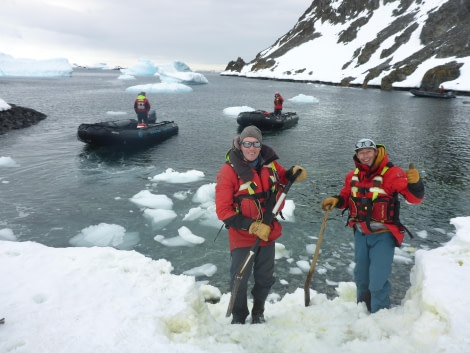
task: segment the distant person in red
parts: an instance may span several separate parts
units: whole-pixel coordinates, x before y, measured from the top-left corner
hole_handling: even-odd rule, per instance
[[[144,92],[140,92],[134,104],[134,109],[137,115],[138,123],[139,124],[145,124],[143,125],[139,125],[142,126],[146,126],[148,123],[148,114],[150,110],[151,106],[147,98],[146,97],[146,93]]]
[[[443,94],[445,90],[444,89],[443,85],[441,85],[439,91],[442,95]]]
[[[276,92],[274,98],[274,113],[275,115],[279,115],[282,113],[282,109],[284,100],[282,96],[278,93],[280,92]]]

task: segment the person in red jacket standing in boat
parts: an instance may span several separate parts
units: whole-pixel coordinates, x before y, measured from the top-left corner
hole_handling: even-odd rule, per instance
[[[147,126],[148,122],[148,114],[150,110],[151,106],[148,99],[146,97],[146,93],[144,92],[140,92],[140,93],[135,101],[134,105],[134,109],[137,115],[138,123],[137,127],[143,127]]]
[[[226,162],[218,172],[215,193],[216,212],[219,219],[223,221],[228,230],[231,258],[231,291],[237,273],[258,237],[261,239],[260,245],[255,252],[254,259],[245,271],[246,275],[240,283],[232,311],[232,324],[244,324],[249,313],[247,299],[248,280],[253,270],[254,285],[251,291],[253,298],[253,304],[250,321],[254,324],[264,323],[264,307],[265,301],[274,282],[275,240],[282,235],[282,226],[276,217],[270,225],[262,223],[264,214],[273,210],[265,210],[269,200],[278,199],[288,181],[292,179],[299,169],[300,173],[293,181],[301,181],[306,179],[306,170],[296,165],[286,171],[284,167],[277,162],[278,156],[272,148],[262,143],[262,133],[256,126],[248,126],[240,134],[234,138],[232,147],[226,154]]]
[[[324,199],[321,206],[324,211],[336,208],[349,210],[348,225],[354,230],[354,256],[355,260],[354,277],[357,289],[357,301],[366,303],[367,309],[372,313],[389,308],[391,285],[388,279],[391,273],[395,247],[401,245],[406,228],[399,221],[399,204],[398,195],[401,194],[410,204],[419,204],[424,198],[424,185],[418,172],[411,163],[407,172],[390,162],[384,145],[376,144],[371,139],[361,139],[356,144],[353,159],[356,168],[352,170],[346,175],[343,187],[338,195],[330,197]]]
[[[284,99],[283,98],[278,91],[277,93],[276,91],[274,98],[274,114],[277,115],[281,115],[283,106]]]

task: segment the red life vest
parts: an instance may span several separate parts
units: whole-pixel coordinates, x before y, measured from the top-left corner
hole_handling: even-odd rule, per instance
[[[266,205],[273,194],[275,198],[274,203],[280,195],[279,188],[280,190],[279,177],[276,170],[276,166],[274,162],[272,162],[262,167],[259,174],[254,172],[253,179],[243,183],[239,177],[239,189],[234,196],[234,208],[245,216],[257,220],[262,220],[264,212],[266,211]],[[283,205],[278,209],[282,210]]]
[[[345,185],[340,194],[346,202],[341,207],[349,210],[349,215],[347,223],[350,227],[359,230],[364,234],[368,234],[383,231],[390,231],[396,239],[396,245],[400,247],[406,231],[412,238],[412,235],[404,225],[400,221],[399,216],[400,206],[399,195],[402,195],[406,201],[415,204],[420,203],[424,195],[419,196],[415,194],[409,189],[406,174],[401,168],[395,166],[390,162],[383,146],[379,147],[381,157],[374,167],[366,167],[361,165],[358,159],[354,157],[357,168],[349,173],[345,180]]]
[[[382,169],[381,173],[368,180],[359,181],[359,169],[357,168],[352,176],[350,184],[351,188],[351,195],[348,202],[350,223],[361,222],[365,222],[370,231],[370,221],[388,224],[396,224],[398,220],[398,204],[397,195],[389,195],[385,190],[383,184],[383,176],[389,169],[388,165]]]

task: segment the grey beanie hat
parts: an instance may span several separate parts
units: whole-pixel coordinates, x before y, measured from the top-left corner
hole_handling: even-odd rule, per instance
[[[262,142],[262,134],[260,130],[255,126],[253,125],[251,125],[244,128],[240,135],[240,143],[247,137],[251,137],[255,138],[260,142]]]

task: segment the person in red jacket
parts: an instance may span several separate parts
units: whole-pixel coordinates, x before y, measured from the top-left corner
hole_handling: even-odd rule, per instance
[[[274,114],[276,115],[280,115],[282,112],[283,104],[284,100],[282,96],[278,93],[280,92],[276,92],[274,98]]]
[[[245,270],[232,311],[232,324],[244,324],[249,313],[247,299],[248,280],[253,269],[254,285],[251,291],[253,298],[253,305],[251,314],[252,324],[264,323],[264,304],[271,288],[275,281],[274,276],[275,240],[282,235],[282,226],[278,220],[274,219],[270,226],[262,223],[266,208],[267,201],[273,197],[280,196],[284,185],[293,177],[297,170],[302,170],[294,181],[303,181],[306,177],[306,171],[297,165],[286,171],[284,167],[277,162],[278,156],[272,148],[262,143],[262,133],[256,126],[248,126],[240,134],[234,138],[232,148],[226,153],[226,162],[218,172],[215,190],[216,213],[219,219],[223,221],[228,230],[231,255],[230,282],[232,289],[236,275],[258,237],[262,240],[254,255],[254,260]]]
[[[411,164],[407,172],[391,163],[384,145],[376,144],[371,139],[362,139],[356,143],[353,160],[356,168],[352,170],[346,175],[343,187],[337,196],[328,197],[324,199],[321,206],[324,211],[336,208],[349,210],[348,224],[354,231],[354,256],[355,260],[354,277],[357,289],[357,302],[365,302],[370,313],[374,313],[382,309],[389,308],[391,285],[388,279],[391,273],[395,247],[401,246],[406,228],[399,221],[399,204],[398,195],[402,195],[410,204],[419,204],[424,198],[424,185],[417,170]]]
[[[146,93],[144,92],[140,92],[140,93],[136,99],[134,105],[134,109],[137,115],[138,123],[138,127],[141,126],[147,126],[148,122],[148,114],[150,110],[151,106],[148,99],[146,97]]]

